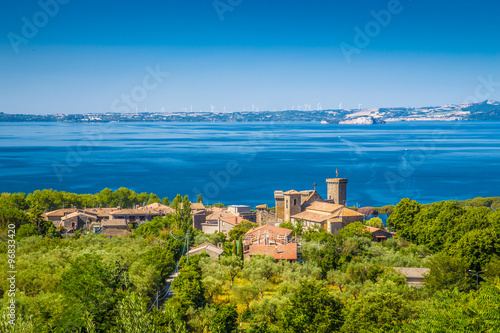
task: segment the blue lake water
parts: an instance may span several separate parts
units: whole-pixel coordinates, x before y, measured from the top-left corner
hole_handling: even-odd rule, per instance
[[[95,193],[106,187],[114,189],[123,186],[139,192],[151,192],[172,198],[178,193],[187,194],[192,198],[201,192],[208,203],[221,202],[228,204],[273,204],[273,190],[299,190],[312,189],[314,182],[320,195],[326,195],[326,178],[335,177],[337,168],[340,177],[348,178],[348,205],[377,205],[394,204],[404,197],[410,197],[424,203],[450,199],[465,199],[480,196],[500,196],[500,122],[403,122],[370,126],[346,125],[323,125],[316,123],[123,123],[97,124],[45,123],[0,123],[0,192],[31,192],[37,189],[48,188],[80,193]]]

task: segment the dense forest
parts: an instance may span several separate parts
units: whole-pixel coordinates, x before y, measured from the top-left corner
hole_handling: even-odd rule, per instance
[[[413,200],[403,199],[395,206],[366,209],[372,213],[390,214],[386,224],[397,236],[376,244],[361,222],[350,224],[337,235],[284,223],[302,238],[303,263],[275,262],[271,257],[255,256],[250,260],[243,260],[240,239],[254,225],[245,222],[233,229],[227,236],[221,233],[208,235],[192,229],[190,211],[187,197],[178,196],[172,201],[147,193],[141,194],[122,188],[115,191],[106,189],[97,194],[82,195],[46,190],[30,193],[1,194],[0,199],[0,332],[326,332],[500,332],[500,198],[478,198],[460,202],[448,201],[422,205]],[[67,238],[41,217],[42,211],[64,207],[106,207],[118,205],[124,207],[160,201],[175,207],[177,212],[144,224],[125,237],[108,238],[83,232]],[[16,323],[14,327],[8,324],[9,257],[8,236],[9,223],[16,227]],[[225,253],[220,259],[213,259],[207,255],[185,256],[187,231],[191,247],[208,241],[214,244],[222,243]],[[390,267],[430,267],[422,288],[407,287],[405,277]],[[173,283],[174,296],[167,300],[164,281],[178,266],[180,273]]]

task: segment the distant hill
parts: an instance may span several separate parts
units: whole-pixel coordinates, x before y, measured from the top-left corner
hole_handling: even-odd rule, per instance
[[[82,123],[87,122],[91,123],[106,122],[291,122],[300,121],[304,122],[317,121],[326,124],[358,124],[363,123],[362,119],[373,119],[373,124],[382,124],[386,122],[401,121],[500,121],[500,102],[487,100],[482,102],[474,103],[426,107],[403,107],[360,109],[335,109],[303,111],[299,110],[273,111],[245,111],[223,112],[177,112],[173,113],[157,112],[127,113],[98,113],[76,114],[55,114],[41,115],[0,113],[0,122],[77,122]]]
[[[464,109],[466,111],[470,111],[471,113],[467,120],[488,121],[500,121],[500,103],[495,101],[485,101],[481,103],[474,104]]]

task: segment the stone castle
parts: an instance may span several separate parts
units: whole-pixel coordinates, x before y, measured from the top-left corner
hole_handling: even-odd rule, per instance
[[[332,203],[338,205],[346,206],[347,188],[347,178],[326,178],[327,188],[327,200],[325,200],[317,193],[315,189],[313,190],[298,191],[292,190],[286,192],[280,191],[274,191],[275,203],[275,211],[277,219],[281,221],[290,221],[292,216],[301,212],[302,211],[301,207],[307,202],[319,201]]]
[[[274,191],[275,203],[275,217],[278,222],[289,221],[293,223],[299,220],[303,222],[306,227],[312,227],[317,226],[326,230],[327,232],[336,233],[343,227],[350,223],[363,220],[364,215],[346,207],[347,199],[347,184],[348,180],[345,178],[326,178],[327,188],[327,199],[323,199],[315,190],[298,191],[290,190],[285,192],[279,191]]]

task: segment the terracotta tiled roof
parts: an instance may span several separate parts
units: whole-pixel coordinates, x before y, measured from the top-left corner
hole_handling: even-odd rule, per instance
[[[287,243],[289,244],[277,245],[250,245],[248,250],[245,254],[251,255],[262,254],[266,256],[273,256],[274,259],[295,260],[298,258],[297,253],[297,243]]]
[[[263,204],[261,205],[257,205],[256,208],[259,209],[267,209],[267,204]]]
[[[61,216],[77,211],[77,209],[75,208],[67,208],[63,209],[60,209],[44,213],[43,215],[48,216],[56,217]]]
[[[141,208],[147,209],[151,209],[164,212],[167,213],[175,213],[175,209],[172,208],[166,205],[164,205],[160,203],[155,203],[147,205],[144,207]]]
[[[220,218],[233,218],[233,219],[237,217],[237,215],[229,211],[225,210],[219,210],[214,212],[214,211],[206,217],[206,221],[210,221],[217,220]]]
[[[158,210],[150,209],[139,208],[135,209],[123,209],[111,212],[110,215],[114,215],[112,216],[119,215],[161,215],[161,212],[157,211]]]
[[[97,215],[99,217],[107,217],[112,212],[118,210],[118,208],[87,208],[83,210],[85,211],[84,212]]]
[[[292,229],[284,228],[268,225],[263,225],[265,226],[261,226],[254,229],[250,229],[245,235],[248,235],[269,234],[272,236],[278,235],[282,236],[284,235],[288,236],[288,235],[292,234],[293,230]]]
[[[204,206],[203,203],[191,203],[191,209],[194,210],[202,210],[206,208]]]
[[[126,220],[122,219],[114,219],[112,220],[108,220],[102,221],[101,226],[103,227],[107,227],[128,226]]]
[[[220,218],[220,220],[225,221],[223,222],[229,223],[233,225],[236,225],[241,223],[244,219],[242,217],[238,216],[234,217],[230,217]]]
[[[306,209],[309,210],[314,210],[323,212],[332,213],[344,207],[345,206],[341,205],[325,202],[318,201],[314,201],[308,205]]]
[[[91,218],[97,218],[97,215],[95,214],[89,214],[81,211],[77,211],[70,214],[68,214],[62,217],[61,220],[65,220],[69,218],[72,218],[78,216],[85,216]]]
[[[306,211],[293,215],[292,218],[297,219],[301,219],[314,222],[321,223],[325,222],[329,219],[335,217],[335,215],[333,214],[326,214],[314,212]]]
[[[377,231],[380,230],[381,230],[381,229],[373,227],[367,226],[365,226],[365,230],[366,229],[370,232],[372,233]]]
[[[341,211],[339,215],[339,216],[343,217],[352,216],[364,216],[364,214],[358,213],[358,212],[348,208],[344,207]]]

